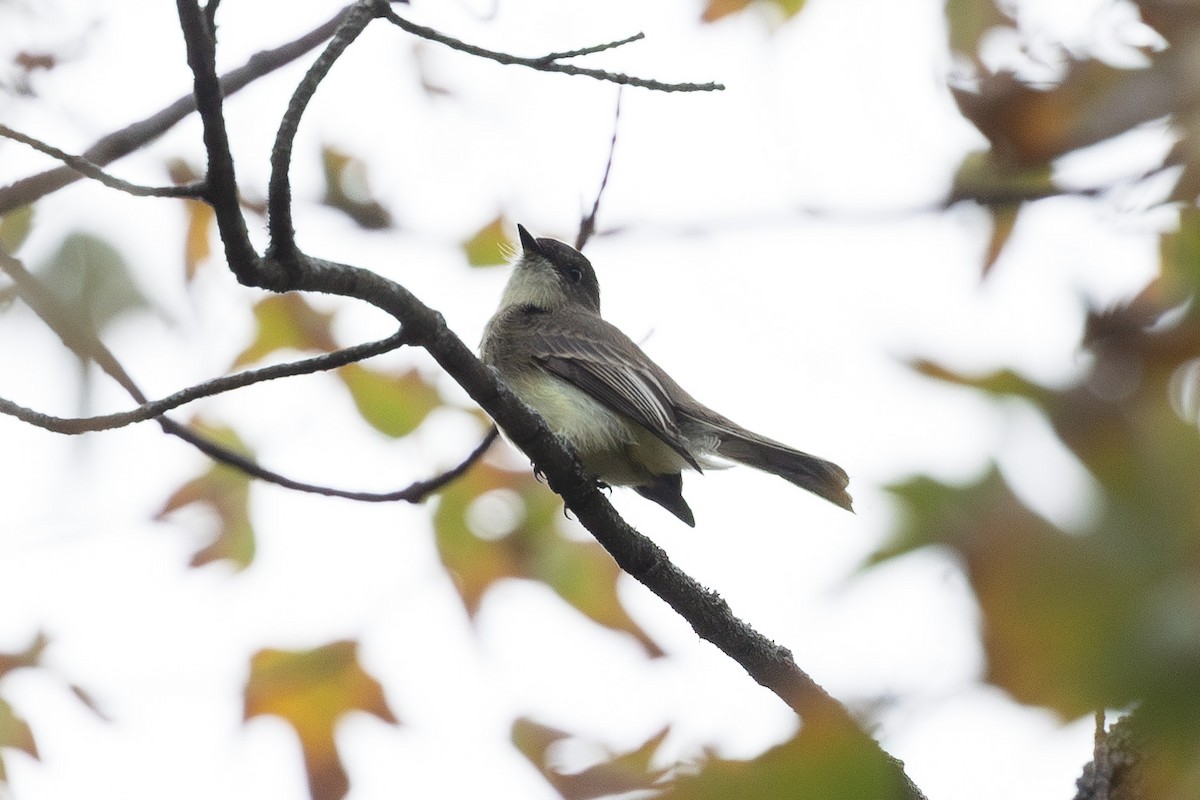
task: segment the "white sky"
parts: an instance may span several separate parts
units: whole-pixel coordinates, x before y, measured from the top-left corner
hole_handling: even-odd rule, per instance
[[[702,29],[694,2],[531,2],[491,3],[417,4],[401,13],[475,43],[526,55],[568,49],[646,32],[647,39],[584,63],[664,80],[725,82],[727,91],[709,96],[625,91],[617,154],[599,225],[626,231],[588,245],[603,287],[605,312],[699,398],[750,427],[839,462],[851,473],[855,517],[757,472],[735,469],[684,481],[699,526],[691,531],[631,492],[614,492],[616,507],[751,624],[792,649],[801,667],[847,702],[891,701],[878,734],[931,799],[1067,798],[1090,750],[1091,720],[1066,725],[978,683],[982,662],[968,588],[951,562],[924,552],[855,578],[855,566],[880,543],[895,512],[880,486],[917,472],[968,481],[994,456],[1036,510],[1066,525],[1087,515],[1087,479],[1033,413],[918,380],[901,366],[904,357],[929,356],[977,372],[1008,364],[1039,380],[1063,383],[1076,371],[1081,296],[1108,302],[1137,290],[1154,271],[1155,221],[1062,199],[1027,211],[993,276],[978,282],[988,218],[976,209],[904,214],[939,200],[963,154],[983,144],[950,103],[940,4],[931,0],[813,0],[800,19],[774,32],[751,13]],[[70,441],[0,417],[3,520],[0,543],[0,651],[18,649],[46,628],[54,670],[91,691],[114,722],[98,722],[46,671],[14,673],[0,690],[33,725],[43,761],[4,753],[17,798],[304,797],[304,780],[294,739],[278,720],[239,721],[249,653],[361,636],[365,664],[384,685],[402,728],[351,717],[339,733],[355,796],[550,798],[554,794],[508,744],[508,724],[519,714],[626,749],[671,723],[665,757],[687,757],[703,746],[746,758],[792,733],[794,716],[632,580],[621,588],[630,611],[671,656],[649,665],[628,639],[599,630],[535,585],[505,584],[489,595],[473,631],[436,557],[424,508],[361,505],[257,486],[252,497],[260,555],[243,575],[220,566],[188,571],[185,560],[211,527],[200,513],[150,522],[168,493],[205,466],[202,457],[149,426]],[[372,268],[409,286],[473,344],[494,305],[508,270],[469,271],[452,246],[502,209],[536,233],[569,239],[603,172],[616,93],[612,85],[484,63],[431,45],[422,49],[430,78],[454,94],[429,101],[416,85],[410,37],[378,21],[337,66],[313,106],[296,145],[297,224],[309,252]],[[244,306],[257,297],[212,263],[188,292],[181,281],[182,208],[79,184],[40,203],[38,227],[21,255],[36,267],[66,231],[80,227],[116,241],[163,313],[118,324],[108,343],[153,397],[221,373],[252,336]],[[144,0],[44,0],[20,26],[0,25],[3,50],[67,40],[95,27],[77,58],[37,81],[37,100],[3,100],[5,122],[71,151],[166,104],[190,87],[172,3]],[[316,376],[200,403],[206,417],[234,424],[267,464],[295,477],[355,488],[391,488],[450,463],[473,446],[473,432],[445,413],[408,441],[388,442],[368,431],[332,381]],[[26,310],[0,316],[0,395],[55,414],[76,412],[75,366]],[[228,68],[325,20],[341,3],[225,0],[221,10],[221,61]],[[370,162],[372,187],[399,221],[397,230],[367,234],[318,204],[320,144],[331,143]],[[277,118],[302,67],[291,67],[239,94],[227,108],[244,185],[261,190]],[[134,181],[164,183],[163,158],[200,155],[195,120],[111,171]],[[361,307],[323,299],[346,343],[389,333],[387,319]],[[1035,24],[1074,43],[1096,30],[1095,1]],[[0,143],[0,183],[42,168],[46,159]],[[1150,131],[1103,163],[1162,147],[1162,134]],[[102,381],[93,400],[101,410],[128,408],[128,399]]]

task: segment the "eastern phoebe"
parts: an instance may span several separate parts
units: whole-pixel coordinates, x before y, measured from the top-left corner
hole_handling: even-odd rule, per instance
[[[606,485],[629,486],[694,527],[694,517],[681,492],[683,470],[720,465],[722,458],[773,473],[846,509],[853,510],[846,473],[836,465],[744,429],[695,400],[621,331],[601,318],[598,280],[589,260],[571,246],[551,238],[533,238],[524,227],[518,226],[522,248],[495,314],[485,328],[480,354],[517,396],[544,418],[550,429],[567,440],[578,453],[584,470]]]

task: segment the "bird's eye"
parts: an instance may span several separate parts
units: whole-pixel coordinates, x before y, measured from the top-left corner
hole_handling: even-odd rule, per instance
[[[567,274],[572,283],[579,283],[583,276],[582,271],[578,268],[571,267],[567,272]]]

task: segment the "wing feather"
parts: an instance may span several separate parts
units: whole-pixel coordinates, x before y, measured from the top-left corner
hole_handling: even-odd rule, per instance
[[[640,349],[617,329],[597,317],[588,326],[573,325],[570,330],[557,326],[542,326],[537,333],[536,360],[548,371],[575,386],[611,409],[624,415],[648,430],[672,448],[696,469],[700,468],[680,429],[675,409],[659,375],[660,371]]]

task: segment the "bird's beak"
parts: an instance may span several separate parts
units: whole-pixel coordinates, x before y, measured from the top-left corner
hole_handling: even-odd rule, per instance
[[[536,239],[531,235],[523,225],[518,224],[517,226],[522,248],[525,253],[540,253],[540,248]]]

